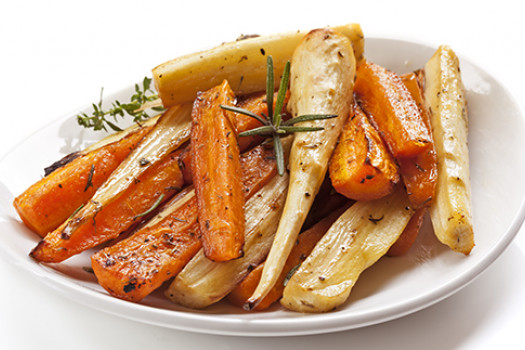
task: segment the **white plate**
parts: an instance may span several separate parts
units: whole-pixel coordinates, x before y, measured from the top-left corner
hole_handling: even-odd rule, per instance
[[[525,146],[525,129],[522,111],[507,90],[491,76],[462,57],[461,66],[470,112],[470,132],[469,139],[476,245],[470,256],[454,253],[436,241],[428,223],[408,255],[398,258],[384,258],[362,275],[346,304],[335,311],[324,314],[302,314],[289,312],[277,306],[265,312],[248,313],[222,302],[203,311],[185,309],[169,302],[158,292],[148,297],[139,305],[111,297],[97,284],[94,276],[82,268],[89,265],[89,251],[60,264],[40,265],[28,257],[28,252],[38,243],[38,238],[22,225],[11,205],[14,196],[21,192],[42,175],[42,169],[60,157],[93,141],[98,135],[79,129],[72,114],[57,121],[28,138],[0,161],[0,250],[7,259],[61,294],[87,306],[141,322],[182,330],[214,334],[233,335],[276,336],[324,333],[361,327],[394,319],[432,305],[464,287],[489,266],[508,247],[524,220],[525,160],[521,153]],[[422,67],[436,49],[422,44],[397,40],[367,38],[366,54],[369,59],[400,73]],[[116,98],[127,99],[132,87],[105,99],[110,101]]]

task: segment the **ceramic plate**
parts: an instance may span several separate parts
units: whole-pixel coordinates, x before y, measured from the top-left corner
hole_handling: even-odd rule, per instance
[[[347,303],[333,312],[322,314],[300,314],[287,311],[278,305],[265,312],[249,313],[223,302],[201,311],[189,310],[173,304],[164,298],[161,291],[149,296],[139,305],[110,297],[96,282],[94,275],[85,271],[91,252],[87,252],[60,264],[39,264],[29,258],[28,254],[38,241],[38,237],[22,225],[11,205],[13,198],[41,176],[43,168],[62,156],[92,142],[100,136],[77,127],[74,115],[66,116],[34,134],[15,148],[0,161],[0,250],[6,259],[34,276],[61,294],[87,306],[141,322],[182,330],[225,335],[281,336],[324,333],[357,328],[398,318],[434,304],[464,287],[489,266],[508,247],[524,220],[525,160],[521,153],[525,146],[525,129],[522,111],[506,89],[497,80],[461,56],[461,67],[469,105],[470,130],[469,141],[476,246],[469,256],[455,253],[437,242],[428,223],[408,254],[398,258],[384,258],[362,274]],[[365,51],[368,59],[401,73],[421,68],[437,48],[418,43],[390,39],[368,38]],[[126,99],[132,91],[131,87],[105,99]],[[35,148],[38,148],[39,157],[34,157]]]

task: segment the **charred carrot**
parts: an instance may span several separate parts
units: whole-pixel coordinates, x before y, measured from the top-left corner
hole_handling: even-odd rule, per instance
[[[404,157],[413,157],[427,150],[431,140],[428,130],[422,119],[416,103],[408,90],[399,76],[381,66],[371,62],[364,62],[358,66],[354,90],[363,108],[370,118],[372,122],[380,132],[387,145],[395,158]]]
[[[186,264],[202,248],[199,226],[197,222],[198,211],[196,197],[191,193],[181,199],[168,203],[165,210],[160,213],[162,217],[155,222],[139,230],[130,237],[100,251],[92,255],[92,266],[99,283],[112,295],[119,298],[132,301],[140,301],[167,280],[177,274]],[[241,156],[241,180],[244,195],[249,198],[267,183],[275,175],[277,171],[272,149],[261,145]]]
[[[171,154],[166,157],[166,161],[160,162],[147,169],[143,174],[116,199],[101,209],[91,222],[80,226],[73,235],[65,238],[60,227],[46,235],[32,251],[30,255],[38,261],[47,262],[59,262],[88,249],[115,238],[141,220],[173,195],[180,190],[183,184],[182,174],[178,165],[178,154]]]
[[[388,250],[387,255],[393,257],[404,255],[408,251],[415,241],[421,229],[424,219],[425,215],[427,212],[428,208],[422,207],[415,211],[405,228],[397,240]]]
[[[244,243],[244,198],[239,180],[241,171],[236,133],[228,112],[221,105],[233,106],[235,102],[235,97],[226,80],[221,85],[199,94],[195,101],[192,113],[192,131],[190,144],[192,155],[191,159],[193,175],[193,180],[199,211],[199,224],[203,242],[204,254],[210,259],[216,261],[228,261],[242,256],[242,250]]]
[[[398,160],[401,175],[405,184],[409,198],[412,205],[417,208],[424,206],[429,206],[434,198],[437,181],[437,156],[433,140],[427,150],[413,157],[407,158],[402,158]],[[430,117],[424,103],[422,90],[420,82],[421,77],[419,72],[415,72],[400,76],[403,82],[413,97],[419,109],[424,122],[431,136]]]
[[[301,263],[310,253],[316,244],[320,239],[328,230],[332,224],[343,212],[348,206],[344,206],[332,212],[331,214],[317,222],[315,225],[299,234],[296,243],[291,251],[285,264],[282,272],[276,283],[266,296],[253,310],[262,310],[266,309],[279,299],[281,298],[286,282]],[[242,307],[246,302],[255,290],[261,278],[264,263],[261,263],[251,271],[249,275],[228,295],[227,299],[233,304],[237,306]]]
[[[81,154],[67,164],[60,166],[31,186],[14,200],[14,206],[23,222],[32,230],[42,237],[55,229],[91,198],[96,191],[152,127],[144,127],[136,130],[119,140],[93,150],[85,154]]]
[[[352,115],[346,122],[341,133],[338,144],[330,160],[329,167],[329,172],[333,187],[338,192],[351,199],[358,200],[370,200],[377,199],[391,193],[399,179],[399,175],[397,165],[383,142],[379,133],[369,121],[367,117],[358,104],[354,103]]]

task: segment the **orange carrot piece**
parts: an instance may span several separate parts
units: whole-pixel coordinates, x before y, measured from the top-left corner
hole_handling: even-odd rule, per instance
[[[239,107],[252,112],[258,115],[267,114],[266,93],[256,93],[245,97],[237,103],[237,107]],[[253,129],[262,125],[260,122],[254,118],[238,113],[231,113],[232,121],[235,127],[236,134]],[[185,184],[193,184],[193,178],[191,166],[191,148],[187,147],[181,152],[180,159],[180,163],[184,178]],[[263,141],[263,137],[256,135],[251,136],[246,136],[238,138],[238,143],[240,152],[243,152],[254,147]],[[289,93],[288,92],[283,103],[286,106],[289,99]],[[274,101],[278,100],[275,96]],[[286,120],[287,116],[282,118]]]
[[[354,90],[363,108],[380,133],[395,158],[404,157],[413,157],[427,150],[431,140],[428,129],[424,123],[416,103],[408,90],[398,75],[372,62],[364,62],[357,67],[356,78]]]
[[[139,301],[159,287],[167,280],[177,274],[186,264],[202,248],[199,226],[197,222],[198,212],[197,200],[194,196],[156,224],[142,228],[129,237],[94,254],[91,259],[93,269],[100,285],[112,295],[119,298],[132,301]],[[275,175],[277,171],[272,149],[261,145],[242,155],[240,159],[242,168],[241,177],[244,195],[248,198],[253,195],[268,182]],[[171,202],[166,205],[167,209]]]
[[[310,253],[321,238],[328,230],[333,223],[343,212],[348,207],[346,205],[332,212],[332,213],[318,222],[313,226],[299,235],[296,243],[289,255],[282,272],[279,278],[274,286],[266,296],[253,310],[265,310],[282,297],[286,281],[298,266]],[[252,295],[258,285],[262,272],[264,266],[264,262],[253,269],[243,280],[227,297],[228,301],[237,306],[242,307]]]
[[[415,211],[413,215],[409,221],[407,225],[398,239],[389,249],[387,253],[388,256],[395,257],[404,255],[408,251],[415,241],[419,233],[424,220],[425,215],[428,209],[425,207],[421,207]]]
[[[58,168],[31,186],[21,194],[16,197],[13,204],[23,222],[32,230],[43,237],[55,229],[74,213],[78,208],[89,200],[97,190],[152,127],[142,127],[119,140],[77,157],[70,162]]]
[[[238,258],[243,255],[244,235],[244,199],[240,180],[240,154],[235,129],[228,112],[219,105],[235,105],[235,95],[225,80],[221,85],[199,94],[195,101],[192,113],[192,129],[190,147],[191,146],[193,179],[199,211],[199,224],[202,237],[205,256],[214,261],[227,261]]]
[[[406,187],[410,202],[416,208],[430,205],[434,196],[437,182],[437,157],[433,141],[426,151],[410,158],[402,158],[398,160],[400,172]],[[431,136],[430,116],[423,102],[423,96],[420,82],[419,81],[419,73],[414,72],[400,76],[403,82],[410,92],[417,104],[424,122]]]
[[[344,125],[338,144],[330,160],[329,167],[329,172],[333,187],[338,192],[351,199],[358,200],[371,200],[380,198],[392,192],[399,179],[397,165],[384,144],[378,132],[370,122],[357,103],[354,103],[353,114]]]
[[[166,161],[159,162],[148,169],[128,188],[116,199],[100,210],[93,220],[82,225],[70,237],[64,237],[62,233],[62,226],[46,235],[32,251],[30,255],[38,261],[47,262],[60,262],[74,255],[115,238],[135,224],[140,222],[145,216],[180,190],[183,183],[182,174],[178,165],[178,154],[167,155]]]

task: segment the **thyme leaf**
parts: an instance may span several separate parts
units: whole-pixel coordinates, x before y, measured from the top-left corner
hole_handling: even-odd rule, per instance
[[[154,102],[158,100],[158,96],[151,87],[152,78],[145,77],[140,85],[135,83],[135,92],[131,97],[129,103],[122,103],[117,100],[113,102],[110,109],[103,110],[103,87],[101,90],[99,102],[92,104],[93,111],[91,115],[84,113],[77,114],[77,123],[86,128],[93,128],[95,131],[102,130],[108,131],[108,128],[114,131],[119,131],[123,130],[117,124],[118,117],[124,117],[127,115],[133,117],[134,122],[139,123],[150,118],[150,117],[143,107],[145,104]],[[153,103],[152,111],[162,112],[165,109],[159,104]]]
[[[273,60],[271,54],[267,58],[266,98],[268,115],[263,114],[259,115],[242,108],[222,105],[221,108],[248,116],[253,118],[260,122],[262,126],[246,131],[239,133],[239,137],[258,135],[264,136],[273,140],[274,149],[277,165],[279,175],[283,175],[285,170],[284,161],[284,153],[281,140],[281,137],[291,133],[300,132],[309,132],[322,130],[325,128],[319,127],[293,126],[297,123],[307,121],[319,120],[337,117],[337,115],[329,114],[331,115],[316,114],[299,116],[286,121],[282,120],[284,104],[290,76],[290,61],[286,62],[277,94],[274,107],[274,73]]]

